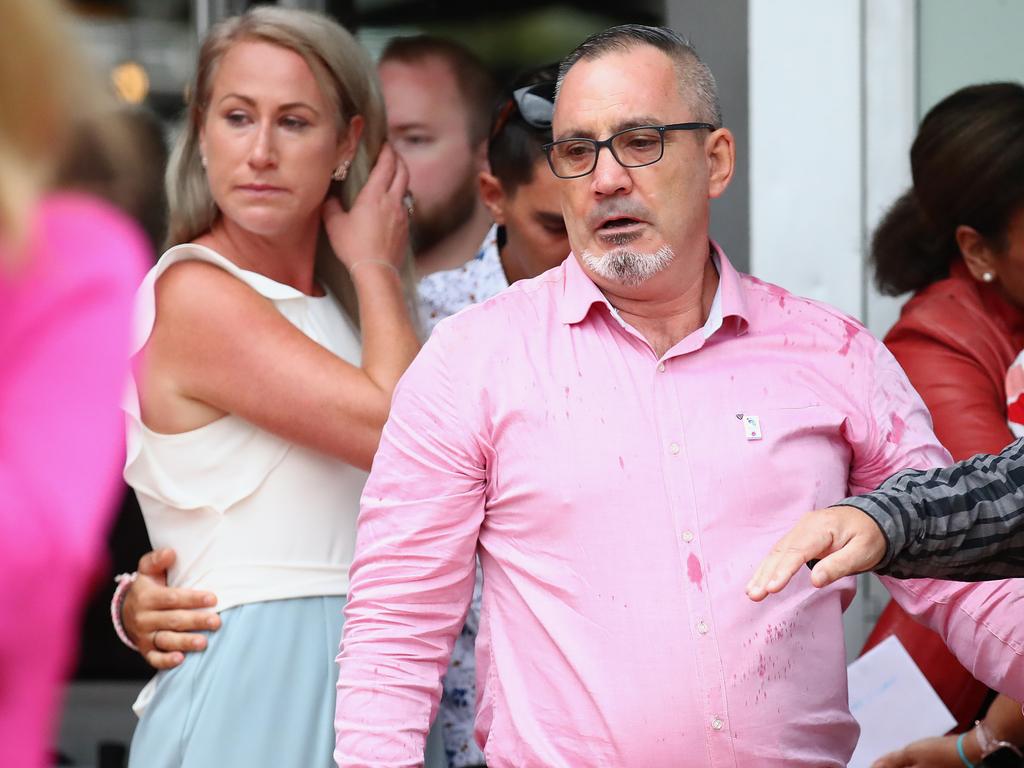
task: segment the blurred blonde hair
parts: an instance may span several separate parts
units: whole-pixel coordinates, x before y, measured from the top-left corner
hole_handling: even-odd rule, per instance
[[[57,0],[1,0],[0,5],[0,239],[15,247],[6,250],[6,262],[18,260],[20,244],[27,231],[31,209],[52,181],[58,171],[76,131],[113,103],[83,59],[67,23],[67,12]]]
[[[195,75],[187,93],[187,117],[170,156],[166,178],[169,213],[167,247],[189,242],[210,230],[219,214],[201,162],[199,140],[218,64],[231,46],[240,41],[264,41],[295,52],[306,61],[326,98],[336,107],[339,133],[346,130],[352,116],[361,115],[365,121],[363,133],[345,180],[331,184],[331,194],[336,194],[347,211],[364,185],[387,135],[384,105],[373,65],[367,53],[349,32],[327,17],[314,12],[261,5],[213,26],[201,45]],[[352,320],[358,324],[358,309],[355,290],[348,272],[335,255],[321,225],[315,271],[338,298]],[[410,250],[403,273],[407,299],[414,311],[414,277]]]

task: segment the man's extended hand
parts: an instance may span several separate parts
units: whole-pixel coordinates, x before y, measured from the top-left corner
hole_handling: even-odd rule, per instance
[[[195,609],[210,608],[216,604],[216,596],[209,592],[166,587],[167,570],[173,565],[176,556],[172,549],[160,549],[145,554],[139,561],[137,578],[126,593],[122,609],[122,620],[125,631],[149,664],[158,669],[170,669],[184,662],[184,652],[204,650],[206,646],[206,637],[195,632],[203,630],[215,631],[220,625],[220,617],[214,612]]]
[[[794,574],[810,560],[821,560],[812,568],[811,579],[813,586],[823,587],[845,576],[870,570],[880,562],[886,552],[886,540],[879,527],[871,517],[854,507],[840,506],[810,512],[803,517],[793,529],[777,542],[749,582],[746,591],[751,600],[760,601],[770,593],[777,593],[787,585]]]

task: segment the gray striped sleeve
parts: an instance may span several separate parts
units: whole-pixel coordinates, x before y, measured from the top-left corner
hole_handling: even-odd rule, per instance
[[[902,578],[931,577],[971,581],[1024,576],[1024,441],[1022,437],[998,455],[979,455],[947,468],[928,470],[906,470],[890,477],[877,491],[838,502],[863,510],[877,522],[888,540],[887,552],[877,571]]]

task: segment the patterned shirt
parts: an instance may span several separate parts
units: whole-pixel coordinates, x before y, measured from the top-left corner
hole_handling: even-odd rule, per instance
[[[419,281],[417,289],[421,325],[427,336],[440,321],[467,307],[492,296],[509,286],[501,264],[497,238],[498,226],[494,225],[487,233],[475,257],[459,267],[430,274]]]
[[[861,509],[878,523],[887,539],[887,552],[877,571],[902,578],[932,577],[971,581],[1024,577],[1024,437],[1014,442],[998,455],[980,455],[946,468],[925,471],[905,470],[888,479],[877,491],[840,502]]]
[[[474,651],[481,605],[482,571],[478,568],[474,593],[464,626],[456,639],[451,659],[443,681],[443,693],[438,714],[449,768],[465,768],[484,764],[484,757],[473,736],[476,699],[476,670]],[[440,321],[473,304],[498,293],[509,285],[501,264],[495,224],[487,233],[476,256],[461,267],[429,274],[417,286],[421,325],[428,335]]]

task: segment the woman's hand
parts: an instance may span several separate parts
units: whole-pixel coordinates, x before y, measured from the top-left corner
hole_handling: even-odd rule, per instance
[[[369,260],[382,261],[401,270],[408,249],[409,213],[403,200],[408,184],[408,172],[404,164],[391,147],[385,143],[365,185],[359,193],[350,210],[346,212],[335,197],[331,196],[325,201],[322,214],[325,227],[333,249],[344,265],[351,271],[357,263]]]

